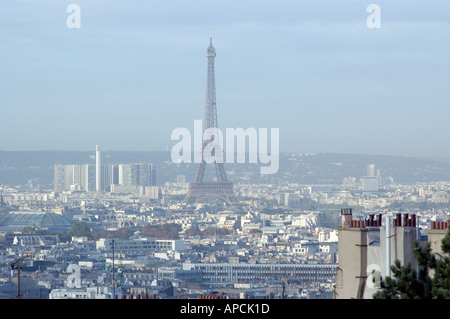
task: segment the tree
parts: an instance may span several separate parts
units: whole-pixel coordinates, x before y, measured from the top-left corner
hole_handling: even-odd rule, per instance
[[[177,224],[172,223],[168,223],[166,224],[158,225],[154,225],[148,224],[143,227],[142,232],[143,235],[149,237],[153,237],[159,239],[163,239],[174,240],[179,239],[179,233],[181,230],[181,226]]]
[[[129,239],[133,234],[133,230],[129,228],[124,227],[117,229],[114,233],[114,237],[120,239]]]
[[[68,235],[72,237],[91,237],[91,229],[89,225],[85,222],[80,222],[72,225],[70,230],[68,231]]]
[[[441,248],[443,252],[447,254],[447,256],[438,256],[441,258],[436,258],[435,272],[433,280],[433,297],[440,299],[450,299],[450,258],[448,257],[450,254],[450,225],[446,235],[441,242]]]
[[[432,292],[434,298],[439,299],[450,299],[450,259],[447,257],[442,258],[444,259],[437,260],[437,265],[435,271],[435,275],[433,279],[433,288]]]
[[[194,225],[196,226],[192,226],[185,231],[185,236],[188,237],[195,237],[203,235],[198,225]]]
[[[50,233],[46,230],[39,229],[37,226],[33,225],[31,226],[27,226],[23,228],[22,233],[22,234],[35,235],[45,235]]]
[[[217,235],[220,236],[225,236],[230,234],[230,231],[227,229],[214,226],[209,226],[203,230],[203,235],[206,237],[213,237]]]
[[[23,234],[36,234],[37,232],[37,228],[36,228],[32,226],[27,226],[23,228],[22,233]]]
[[[318,226],[323,227],[335,229],[339,226],[340,216],[336,211],[327,211],[323,212],[319,212],[317,219]]]
[[[414,255],[418,263],[418,271],[414,270],[409,262],[406,266],[402,266],[399,260],[396,260],[391,267],[392,277],[387,276],[385,280],[381,280],[380,285],[381,290],[376,292],[373,296],[374,299],[450,299],[450,258],[446,256],[438,256],[441,258],[436,258],[436,254],[432,253],[430,241],[424,248],[420,247],[417,241],[415,241]],[[445,254],[450,254],[450,226],[446,235],[443,239],[441,247]],[[429,274],[430,270],[434,270],[434,275],[432,279]]]

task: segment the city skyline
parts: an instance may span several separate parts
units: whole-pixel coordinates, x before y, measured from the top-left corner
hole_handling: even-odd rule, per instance
[[[450,64],[448,57],[449,20],[450,4],[441,0],[421,5],[407,1],[375,1],[381,9],[381,29],[369,29],[365,21],[371,14],[365,10],[372,2],[325,1],[320,4],[310,1],[224,3],[202,1],[190,4],[179,1],[142,3],[138,2],[76,1],[81,10],[81,29],[71,29],[66,26],[67,8],[73,2],[45,1],[38,5],[30,1],[5,1],[0,10],[0,28],[3,72],[0,76],[2,115],[0,150],[93,150],[97,144],[104,150],[167,150],[171,131],[178,127],[192,128],[193,121],[203,118],[206,67],[204,52],[209,42],[209,29],[213,30],[215,46],[219,53],[216,60],[217,102],[220,127],[280,128],[280,152],[319,153],[329,152],[449,157],[447,120],[450,110],[446,104],[450,96],[448,89]]]

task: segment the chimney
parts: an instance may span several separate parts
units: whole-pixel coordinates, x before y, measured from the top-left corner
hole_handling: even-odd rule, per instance
[[[375,215],[371,214],[370,213],[368,222],[367,226],[371,226],[369,227],[375,226],[374,223],[374,216]]]
[[[344,208],[342,209],[341,210],[341,226],[344,227],[352,227],[352,209],[350,208]]]
[[[406,212],[403,216],[403,221],[402,226],[406,227],[407,225],[408,227],[408,215]]]

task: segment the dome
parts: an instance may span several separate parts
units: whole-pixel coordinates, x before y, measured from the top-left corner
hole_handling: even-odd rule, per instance
[[[54,230],[66,230],[70,229],[71,225],[70,221],[63,216],[52,213],[37,211],[12,211],[3,218],[0,222],[0,229],[3,230],[19,230],[19,231],[28,226],[33,226],[41,229]]]

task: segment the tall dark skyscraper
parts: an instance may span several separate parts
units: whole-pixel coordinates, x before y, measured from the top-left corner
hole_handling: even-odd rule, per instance
[[[214,161],[217,179],[215,182],[205,182],[206,163],[202,155],[202,161],[198,164],[193,182],[189,183],[189,189],[185,199],[185,203],[190,204],[198,202],[207,197],[212,197],[219,198],[228,204],[236,203],[237,199],[233,189],[233,184],[228,180],[223,161],[221,162]],[[216,99],[215,76],[214,62],[216,54],[215,49],[212,44],[212,36],[210,33],[210,44],[206,51],[207,63],[207,85],[205,111],[204,119],[203,132],[207,129],[217,129],[218,127]],[[203,141],[202,148],[202,154],[205,148],[211,141]]]

